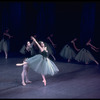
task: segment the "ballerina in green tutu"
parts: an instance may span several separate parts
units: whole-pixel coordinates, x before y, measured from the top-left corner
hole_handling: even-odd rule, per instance
[[[75,39],[71,40],[71,42],[67,43],[62,49],[60,52],[60,56],[63,58],[68,60],[68,62],[69,62],[74,59],[75,59],[76,53],[77,52],[81,49],[79,49],[77,48],[75,43],[77,40],[77,38],[73,38]]]
[[[9,58],[8,57],[8,53],[10,46],[10,40],[13,36],[12,37],[9,33],[9,28],[6,28],[3,34],[3,38],[0,42],[0,52],[3,50],[5,54],[5,59]]]
[[[91,43],[91,39],[89,39],[89,40],[85,45],[76,56],[75,59],[76,60],[79,62],[86,63],[84,64],[89,64],[91,62],[95,62],[98,66],[99,64],[94,57],[90,51],[92,50],[96,52],[99,52],[99,48],[97,48],[93,45]]]
[[[36,53],[36,52],[33,46],[34,46],[34,42],[31,43],[30,41],[27,41],[25,45],[24,44],[20,50],[20,53],[24,55],[26,59],[28,56],[28,58],[35,55]]]
[[[21,65],[25,65],[26,64],[36,72],[40,74],[41,74],[41,75],[43,79],[43,81],[41,81],[45,84],[43,85],[46,86],[46,80],[45,75],[52,75],[52,76],[56,74],[59,70],[56,65],[55,65],[53,61],[52,61],[48,58],[48,54],[47,47],[45,47],[44,42],[40,41],[39,44],[33,36],[31,36],[31,38],[37,45],[40,50],[40,54],[38,54],[34,56],[27,59],[26,62],[21,63]],[[17,63],[16,65],[18,65]]]
[[[33,40],[32,43],[29,39],[22,47],[19,52],[25,56],[25,58],[29,57],[28,58],[33,56],[39,53],[37,52],[39,51],[37,46],[35,42]],[[38,35],[34,35],[35,39],[37,36]]]

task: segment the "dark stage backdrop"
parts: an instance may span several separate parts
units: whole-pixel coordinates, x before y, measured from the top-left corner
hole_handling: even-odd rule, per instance
[[[2,37],[2,33],[5,27],[9,27],[10,29],[10,34],[14,36],[11,40],[11,52],[18,52],[22,46],[26,41],[27,40],[29,40],[31,35],[35,34],[34,33],[38,35],[40,40],[41,40],[50,33],[54,33],[56,43],[58,48],[57,47],[58,53],[66,43],[70,41],[75,37],[78,37],[78,39],[81,45],[83,45],[90,37],[92,38],[92,42],[95,46],[99,47],[100,44],[99,39],[100,27],[99,29],[100,23],[100,2],[56,2],[31,2],[33,1],[27,2],[29,1],[15,2],[10,1],[2,2],[4,1],[0,2],[0,40]]]

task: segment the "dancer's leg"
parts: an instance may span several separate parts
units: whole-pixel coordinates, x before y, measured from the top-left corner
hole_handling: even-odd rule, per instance
[[[44,75],[42,75],[43,81],[41,81],[45,84],[43,85],[46,86],[46,79]]]

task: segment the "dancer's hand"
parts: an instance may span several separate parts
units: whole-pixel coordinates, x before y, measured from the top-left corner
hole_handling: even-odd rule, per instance
[[[9,36],[9,38],[13,38],[13,36]]]
[[[56,44],[52,44],[55,49],[57,46]]]
[[[73,39],[71,42],[72,43],[74,43]]]
[[[77,51],[80,51],[80,49],[77,49]]]
[[[86,45],[89,45],[91,43],[87,42]]]
[[[37,41],[36,40],[32,35],[31,38],[33,41]]]
[[[19,64],[16,64],[16,66],[19,66]]]

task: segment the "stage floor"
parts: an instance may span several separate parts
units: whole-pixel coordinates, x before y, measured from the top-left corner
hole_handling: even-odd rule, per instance
[[[22,62],[24,58],[20,57],[9,57],[7,60],[3,58],[5,57],[0,57],[0,100],[1,98],[16,99],[38,99],[59,99],[63,98],[61,99],[75,98],[73,99],[80,98],[91,98],[89,99],[96,98],[100,98],[100,66],[94,64],[88,65],[73,63],[69,63],[61,61],[55,61],[54,63],[58,66],[59,70],[59,74],[58,72],[55,76],[46,76],[47,80],[47,86],[44,86],[42,80],[42,78],[40,74],[38,74],[31,69],[29,69],[29,79],[33,82],[30,84],[25,85],[27,86],[22,86],[21,82],[21,78],[22,66],[16,66],[16,63]]]

